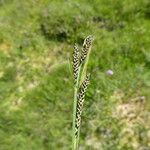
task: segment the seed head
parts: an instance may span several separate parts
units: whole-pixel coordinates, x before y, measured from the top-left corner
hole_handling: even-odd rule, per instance
[[[78,75],[79,65],[79,50],[77,45],[76,42],[74,46],[73,59],[73,70],[74,80],[74,84],[76,84]]]
[[[87,75],[85,79],[81,85],[79,89],[79,91],[77,99],[77,104],[76,117],[76,121],[75,125],[76,129],[75,133],[76,137],[77,137],[79,129],[81,122],[81,116],[83,108],[83,105],[85,97],[85,93],[87,88],[89,84],[89,81],[90,75]]]
[[[81,50],[80,64],[84,61],[92,44],[93,38],[93,36],[89,35],[84,41],[82,51]]]

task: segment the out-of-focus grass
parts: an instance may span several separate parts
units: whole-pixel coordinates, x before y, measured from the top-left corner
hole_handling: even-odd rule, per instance
[[[81,138],[81,149],[90,150],[100,149],[109,150],[138,150],[150,149],[150,119],[149,115],[150,111],[150,49],[150,4],[148,0],[127,0],[123,1],[103,0],[91,0],[87,1],[83,0],[79,0],[75,2],[69,0],[65,1],[57,0],[31,0],[25,1],[11,0],[0,0],[0,150],[40,150],[57,149],[66,150],[71,149],[71,129],[73,98],[71,71],[69,65],[69,59],[72,53],[72,46],[74,42],[82,43],[84,38],[89,34],[93,34],[95,37],[90,60],[89,69],[92,74],[91,84],[87,93],[83,115]],[[114,74],[110,77],[105,73],[109,69],[113,70]]]

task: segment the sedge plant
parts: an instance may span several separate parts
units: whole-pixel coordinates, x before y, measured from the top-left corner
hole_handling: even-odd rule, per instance
[[[74,84],[74,94],[73,111],[73,118],[72,135],[72,150],[78,150],[80,134],[81,118],[81,116],[83,108],[83,102],[84,104],[86,90],[89,84],[90,76],[91,75],[87,73],[87,67],[89,59],[91,48],[91,47],[93,40],[93,36],[89,35],[84,41],[83,46],[81,51],[80,52],[77,44],[74,45],[73,60],[73,66]]]

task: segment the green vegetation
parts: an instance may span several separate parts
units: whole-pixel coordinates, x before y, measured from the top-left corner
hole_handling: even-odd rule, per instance
[[[73,108],[73,112],[72,131],[72,150],[78,150],[79,148],[80,134],[81,122],[83,107],[85,99],[85,95],[87,88],[89,84],[90,79],[90,75],[91,74],[87,73],[87,69],[90,53],[93,40],[93,36],[89,35],[89,36],[85,38],[82,49],[80,51],[77,44],[74,45],[73,59],[72,61],[73,65],[72,69],[73,68],[74,86],[74,97]]]
[[[67,0],[29,0],[25,1],[13,0],[0,0],[0,150],[67,150],[71,149],[72,116],[73,96],[73,84],[71,62],[73,47],[74,42],[82,44],[85,37],[91,34],[95,37],[89,62],[88,70],[92,72],[89,87],[87,91],[82,118],[82,129],[80,135],[80,148],[84,150],[148,150],[150,149],[150,88],[150,4],[149,0],[99,0],[79,0],[75,1]],[[106,71],[110,69],[113,71],[114,75],[107,75]]]

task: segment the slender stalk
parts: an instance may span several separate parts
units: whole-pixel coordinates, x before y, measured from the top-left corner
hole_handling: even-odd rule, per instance
[[[76,111],[77,107],[76,109],[77,105],[77,98],[79,83],[80,73],[81,67],[79,67],[77,81],[75,86],[74,87],[74,96],[73,111],[73,120],[72,131],[73,129],[72,134],[72,144],[73,142],[72,146],[72,150],[77,150],[77,147],[78,143],[76,142],[78,142],[76,137],[75,136],[75,129],[76,115]]]
[[[73,106],[74,104],[73,109],[73,125],[72,129],[73,127],[72,131],[73,129],[72,134],[72,141],[73,145],[72,146],[72,150],[76,150],[77,141],[75,137],[75,126],[76,112],[77,98],[76,97],[78,88],[77,90],[77,86],[75,86],[74,91],[74,102]]]

